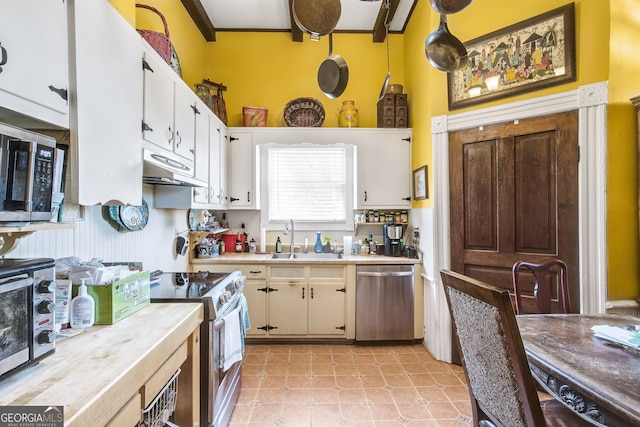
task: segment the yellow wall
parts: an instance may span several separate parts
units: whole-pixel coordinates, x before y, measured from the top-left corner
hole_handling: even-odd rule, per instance
[[[320,101],[325,109],[324,127],[338,127],[338,112],[344,100],[354,100],[359,112],[360,127],[376,127],[376,103],[387,72],[386,47],[385,43],[372,43],[372,35],[333,34],[333,53],[343,57],[349,67],[349,80],[345,91],[338,99],[330,99],[318,88],[317,75],[319,66],[328,56],[328,37],[322,37],[319,42],[310,41],[306,36],[303,42],[292,42],[290,33],[231,33],[219,32],[215,43],[210,43],[208,49],[209,60],[208,77],[215,81],[224,83],[229,89],[225,94],[230,126],[242,126],[242,106],[266,107],[269,111],[267,126],[286,126],[283,116],[284,108],[290,100],[300,97],[311,97]],[[390,48],[392,83],[404,84],[403,49],[403,37],[399,35],[390,35]],[[410,93],[409,104],[413,100]]]
[[[424,52],[425,39],[438,25],[438,16],[426,1],[418,1],[405,34],[390,36],[392,82],[404,84],[405,92],[409,94],[410,125],[413,129],[413,168],[432,163],[430,118],[571,90],[587,84],[608,81],[610,100],[608,111],[608,188],[607,224],[609,263],[609,299],[637,298],[640,293],[640,267],[638,248],[637,161],[634,112],[628,99],[640,94],[639,73],[640,0],[576,0],[576,37],[577,81],[460,110],[448,111],[446,75],[430,66]],[[376,100],[386,73],[386,48],[384,43],[372,43],[370,34],[334,34],[334,52],[343,56],[349,66],[350,76],[346,92],[337,99],[329,99],[319,90],[316,79],[318,67],[328,54],[328,38],[313,43],[306,36],[303,43],[292,43],[290,33],[218,33],[216,42],[206,43],[191,21],[179,0],[147,0],[147,4],[154,5],[164,12],[181,61],[185,81],[191,86],[204,78],[225,84],[229,88],[225,94],[230,126],[242,126],[242,106],[259,106],[269,108],[268,126],[284,126],[283,113],[286,103],[297,97],[312,97],[321,101],[326,111],[325,127],[337,127],[337,113],[344,100],[353,100],[359,108],[360,127],[376,127]],[[569,0],[539,0],[531,2],[515,2],[511,0],[477,0],[463,11],[448,17],[450,31],[463,42],[567,4]],[[136,11],[135,18],[138,27],[160,30],[159,19],[145,11]],[[126,17],[131,15],[132,0],[111,0]],[[414,207],[432,207],[432,200],[414,202]]]

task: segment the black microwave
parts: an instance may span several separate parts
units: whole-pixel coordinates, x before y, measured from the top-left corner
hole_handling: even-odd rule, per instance
[[[10,259],[0,258],[0,380],[26,367],[38,362],[55,351],[55,260],[47,258],[29,259]]]
[[[60,190],[54,188],[54,178],[56,174],[56,141],[51,137],[0,123],[0,222],[17,222],[50,221],[54,212],[53,199],[54,191]]]

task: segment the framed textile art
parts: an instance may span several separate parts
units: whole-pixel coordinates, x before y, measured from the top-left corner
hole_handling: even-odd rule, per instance
[[[575,45],[575,13],[574,2],[561,7],[464,43],[468,54],[467,65],[461,69],[448,73],[448,96],[450,110],[469,106],[576,80]]]

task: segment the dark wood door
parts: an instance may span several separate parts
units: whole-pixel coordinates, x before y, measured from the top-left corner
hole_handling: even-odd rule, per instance
[[[450,186],[451,266],[453,270],[512,291],[511,267],[519,260],[537,263],[558,257],[567,263],[572,311],[579,311],[578,247],[578,120],[577,111],[450,133]],[[531,293],[533,280],[525,285]],[[532,304],[532,298],[525,298],[525,304]],[[561,306],[555,305],[553,311],[561,311]]]

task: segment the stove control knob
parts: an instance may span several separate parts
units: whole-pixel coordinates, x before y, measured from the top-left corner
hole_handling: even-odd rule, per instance
[[[40,302],[37,307],[37,312],[40,314],[49,314],[54,312],[55,308],[55,303],[49,300],[44,299]]]
[[[38,334],[37,339],[38,344],[49,344],[54,342],[55,338],[55,332],[51,330],[44,330]]]
[[[37,286],[37,292],[41,294],[48,293],[53,293],[55,289],[55,285],[56,285],[54,281],[47,279],[43,279],[45,280],[40,281]]]

